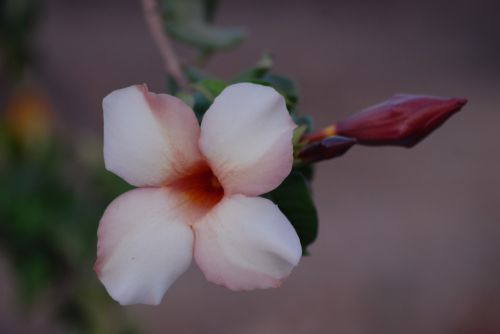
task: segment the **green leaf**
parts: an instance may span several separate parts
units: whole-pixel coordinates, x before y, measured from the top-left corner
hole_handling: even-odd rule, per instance
[[[193,109],[198,119],[200,122],[204,114],[213,102],[213,101],[222,91],[227,85],[225,82],[220,80],[207,79],[198,82],[192,85],[192,86],[196,91],[194,95],[194,104]]]
[[[303,175],[308,182],[307,183],[308,188],[310,188],[310,181],[311,183],[313,179],[315,174],[315,169],[313,164],[305,164],[298,166],[294,167],[294,169],[293,170]]]
[[[235,83],[242,82],[246,82],[263,79],[261,78],[270,71],[273,65],[273,61],[272,56],[268,53],[264,53],[261,58],[254,67],[249,69],[242,72],[231,81]]]
[[[290,221],[297,233],[299,237],[304,255],[307,255],[307,247],[316,239],[318,231],[318,218],[316,209],[310,193],[307,181],[301,172],[293,171],[283,182],[280,186],[271,192],[262,196],[273,201]]]
[[[244,30],[240,28],[223,28],[217,27],[211,24],[215,7],[213,0],[162,0],[161,3],[163,13],[165,17],[165,27],[168,33],[174,38],[179,41],[196,47],[203,51],[208,50],[219,50],[232,48],[240,43],[245,38],[246,34]]]
[[[295,108],[299,98],[299,92],[296,82],[285,76],[269,73],[273,65],[273,60],[270,54],[265,53],[256,65],[252,68],[241,73],[234,78],[231,82],[250,82],[267,86],[270,86],[276,89],[285,99],[288,109],[292,112]]]
[[[202,94],[205,98],[211,102],[218,96],[227,85],[225,81],[213,79],[205,79],[191,85],[194,89]]]
[[[267,73],[261,79],[249,80],[249,81],[254,83],[272,87],[282,95],[285,99],[288,110],[292,113],[294,112],[299,96],[298,89],[296,83],[292,80],[284,76]]]
[[[286,102],[289,109],[293,109],[296,105],[299,98],[299,94],[297,84],[292,80],[284,76],[273,74],[268,73],[263,77],[263,81],[267,83],[274,88],[281,94],[285,97]]]

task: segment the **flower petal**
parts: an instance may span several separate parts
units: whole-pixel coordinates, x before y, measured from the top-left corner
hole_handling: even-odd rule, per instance
[[[285,99],[271,87],[247,83],[239,83],[227,87],[215,100],[204,116],[201,127],[200,147],[227,193],[231,194],[239,193],[251,196],[265,193],[277,187],[290,172],[293,160],[292,136],[295,125],[286,108]]]
[[[145,85],[137,85],[114,91],[104,98],[103,102],[104,118],[104,156],[106,168],[122,178],[134,186],[156,186],[175,178],[179,174],[201,158],[198,146],[200,129],[194,113],[187,105],[177,98],[169,95],[149,93]]]
[[[193,233],[189,226],[183,221],[182,213],[177,206],[174,196],[165,188],[143,188],[130,191],[120,196],[109,205],[102,217],[98,231],[98,256],[95,266],[95,270],[110,295],[121,304],[159,304],[164,294],[169,287],[188,267],[192,259]]]
[[[299,239],[294,229],[287,219],[271,201],[258,197],[248,197],[241,195],[235,195],[225,199],[198,223],[194,225],[195,235],[195,260],[209,281],[222,285],[232,290],[247,290],[262,288],[278,287],[300,260],[302,252]]]

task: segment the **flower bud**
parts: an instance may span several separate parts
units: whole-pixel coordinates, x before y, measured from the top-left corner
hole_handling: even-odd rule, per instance
[[[332,136],[310,144],[301,149],[298,154],[298,158],[307,163],[311,163],[334,158],[341,156],[345,153],[356,143],[355,139],[339,136]]]
[[[466,104],[467,100],[459,98],[444,98],[414,95],[395,95],[388,100],[364,110],[336,123],[334,127],[335,134],[355,138],[360,144],[369,145],[393,145],[411,147],[415,145],[440,126],[451,116],[458,111]]]

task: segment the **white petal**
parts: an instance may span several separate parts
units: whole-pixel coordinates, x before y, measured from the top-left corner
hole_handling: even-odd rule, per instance
[[[104,156],[106,168],[121,177],[132,185],[139,186],[154,186],[167,182],[192,165],[196,161],[201,159],[198,144],[200,129],[193,111],[184,103],[175,97],[164,94],[155,94],[148,92],[146,85],[137,85],[114,91],[104,98],[103,102],[104,118]]]
[[[284,99],[280,94],[270,87],[248,83],[242,83],[228,86],[216,99],[204,116],[201,127],[200,147],[226,191],[230,194],[239,193],[247,195],[259,195],[276,188],[291,171],[293,159],[292,137],[295,124],[288,113]]]
[[[121,304],[159,304],[164,294],[169,287],[188,267],[192,259],[193,237],[193,232],[185,222],[172,194],[164,188],[143,188],[130,191],[120,196],[109,205],[101,220],[98,232],[98,256],[95,266],[95,270],[110,295]]]
[[[233,290],[247,290],[262,288],[278,287],[298,263],[302,253],[299,239],[295,231],[287,219],[271,201],[258,197],[251,198],[239,194],[225,199],[198,223],[194,225],[195,235],[195,260],[209,281],[222,285]]]

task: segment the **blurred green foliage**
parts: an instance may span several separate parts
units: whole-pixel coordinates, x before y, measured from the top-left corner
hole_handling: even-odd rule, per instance
[[[11,80],[16,81],[20,80],[28,64],[34,62],[32,40],[36,25],[40,16],[41,2],[32,0],[2,0],[0,3],[0,49],[2,53],[3,67],[4,70]]]
[[[120,314],[96,279],[92,268],[95,257],[96,230],[102,212],[111,200],[130,187],[118,178],[105,171],[100,162],[82,160],[77,153],[77,139],[63,141],[54,134],[49,143],[37,147],[27,146],[9,128],[3,119],[0,123],[0,143],[2,158],[0,168],[0,249],[8,258],[16,275],[21,305],[27,309],[40,298],[49,296],[54,303],[54,314],[70,333],[119,333],[132,327],[124,318],[119,327],[113,323]],[[101,314],[103,310],[107,315],[105,320]]]
[[[33,38],[41,6],[41,2],[34,0],[8,0],[0,2],[0,44],[3,62],[2,70],[6,73],[7,85],[9,89],[1,106],[0,129],[0,250],[10,263],[18,292],[18,306],[27,312],[41,300],[50,300],[46,307],[67,333],[117,333],[133,328],[125,318],[118,327],[113,322],[122,315],[97,281],[91,267],[95,257],[96,230],[100,215],[110,200],[123,191],[123,182],[103,170],[102,164],[79,158],[78,149],[79,138],[64,138],[56,132],[51,104],[32,78],[33,68],[37,65],[34,56]],[[97,144],[92,150],[101,150]]]

